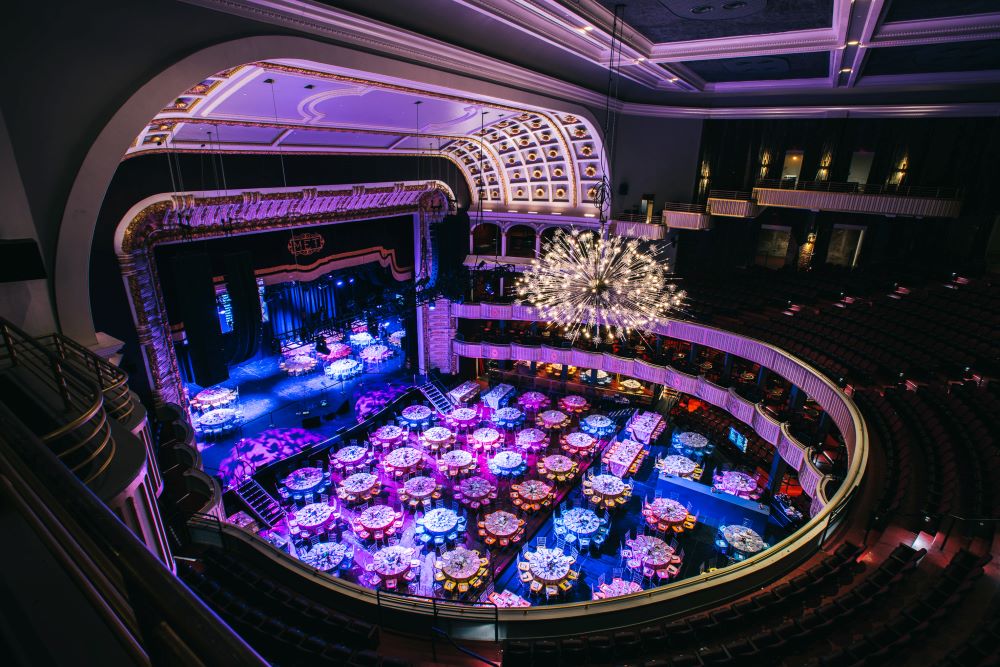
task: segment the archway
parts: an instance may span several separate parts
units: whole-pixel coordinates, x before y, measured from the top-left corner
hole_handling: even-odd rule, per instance
[[[557,106],[588,122],[598,135],[597,123],[586,109],[506,87],[305,38],[285,36],[256,36],[214,45],[181,59],[152,78],[123,103],[92,144],[78,171],[68,196],[60,224],[53,277],[56,310],[61,330],[81,342],[91,344],[96,342],[89,296],[89,263],[95,225],[105,193],[119,163],[140,130],[180,93],[213,73],[264,59],[294,59],[328,63],[389,79],[415,82],[432,89],[453,89],[486,103],[491,100],[540,108]]]

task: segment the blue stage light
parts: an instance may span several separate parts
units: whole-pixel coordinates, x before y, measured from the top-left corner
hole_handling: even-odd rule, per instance
[[[336,286],[339,287],[343,286],[344,285],[344,281],[342,280],[337,280],[336,282]]]

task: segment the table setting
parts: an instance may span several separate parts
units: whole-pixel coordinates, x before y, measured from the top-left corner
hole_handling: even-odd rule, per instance
[[[348,337],[351,344],[357,347],[364,347],[370,345],[374,342],[374,338],[366,331],[358,331],[353,333]]]
[[[456,407],[448,413],[447,418],[450,423],[459,428],[466,429],[476,425],[481,419],[477,410],[469,407]]]
[[[406,334],[405,330],[401,329],[389,334],[388,339],[390,343],[394,346],[398,348],[402,348],[403,340]]]
[[[613,420],[605,415],[595,414],[591,414],[581,420],[580,425],[581,431],[597,438],[605,438],[611,435],[615,432],[615,424]]]
[[[687,507],[674,499],[661,497],[644,503],[643,514],[647,524],[661,531],[673,530],[678,533],[686,529],[689,522],[693,528],[693,518],[690,514]]]
[[[577,468],[577,463],[565,455],[559,454],[553,454],[538,458],[536,465],[537,469],[540,475],[548,479],[561,483],[571,480],[576,476]]]
[[[400,477],[405,474],[415,471],[423,466],[423,452],[413,447],[404,446],[394,449],[384,456],[382,460],[382,466],[386,473],[396,477]]]
[[[647,451],[642,443],[631,439],[626,439],[614,442],[606,448],[602,455],[602,461],[613,474],[623,477],[627,475],[636,473],[641,465],[646,455]]]
[[[553,496],[553,486],[541,480],[529,479],[511,486],[510,494],[513,503],[522,510],[527,512],[536,511],[550,504]]]
[[[395,589],[400,585],[400,580],[409,581],[415,578],[412,571],[414,557],[416,550],[412,548],[399,545],[393,545],[378,550],[373,554],[373,558],[370,564],[370,571],[374,574],[378,581],[391,590]]]
[[[568,395],[563,397],[558,401],[560,408],[567,412],[574,413],[580,413],[586,411],[590,407],[588,402],[583,396],[575,395]]]
[[[316,354],[328,362],[344,359],[352,354],[352,348],[347,344],[340,342],[335,342],[331,343],[328,343],[329,352],[324,354]]]
[[[668,476],[691,478],[698,466],[695,461],[682,455],[671,454],[656,460],[656,467],[660,472],[661,478]]]
[[[596,447],[597,441],[595,437],[581,431],[576,431],[565,434],[561,439],[561,448],[569,454],[577,456],[583,456],[591,454]]]
[[[574,557],[566,554],[561,548],[537,546],[534,551],[529,551],[524,554],[524,560],[518,564],[522,582],[529,584],[532,593],[544,593],[548,597],[570,590],[573,582],[578,578],[578,573],[572,570],[572,566],[575,561]]]
[[[498,427],[508,429],[516,428],[524,424],[525,420],[525,416],[524,412],[517,408],[508,406],[496,410],[492,416],[492,420]]]
[[[482,557],[478,551],[469,549],[463,546],[458,546],[441,554],[434,564],[435,568],[435,580],[441,582],[445,591],[463,594],[481,585],[488,571],[487,567],[489,562],[488,558]]]
[[[662,421],[662,416],[658,413],[648,411],[644,411],[632,417],[629,422],[627,429],[635,439],[647,444],[651,441]]]
[[[536,418],[536,423],[539,427],[550,430],[563,428],[570,423],[570,419],[565,413],[558,410],[546,410],[538,414]]]
[[[623,596],[640,592],[644,589],[639,583],[618,577],[613,579],[611,583],[605,582],[600,583],[597,589],[593,591],[592,597],[593,601]]]
[[[497,446],[501,443],[502,435],[497,429],[490,427],[481,427],[472,432],[468,439],[469,444],[476,450],[480,450],[487,452]]]
[[[473,510],[490,503],[497,498],[497,486],[486,478],[476,475],[461,480],[456,486],[454,492],[454,499]]]
[[[708,438],[700,433],[692,432],[681,432],[674,435],[672,439],[672,443],[676,449],[685,454],[699,456],[709,453],[710,444]]]
[[[375,431],[371,433],[371,442],[377,446],[386,447],[398,444],[403,440],[404,433],[402,428],[396,425],[391,424],[378,427]]]
[[[324,373],[338,380],[347,379],[360,374],[363,370],[361,363],[353,359],[342,358],[325,365]]]
[[[359,357],[366,363],[375,364],[385,361],[391,357],[393,353],[391,348],[383,344],[373,344],[362,348],[359,353]]]
[[[487,599],[498,608],[513,608],[530,607],[531,603],[519,595],[509,590],[505,590],[501,592],[492,591]]]
[[[436,451],[448,448],[454,444],[455,440],[455,436],[454,432],[447,428],[442,426],[433,426],[424,431],[419,438],[421,442],[429,451]]]
[[[452,509],[444,507],[440,507],[431,510],[416,519],[415,532],[415,538],[426,543],[432,541],[438,544],[458,539],[459,535],[464,533],[466,522],[465,518]]]
[[[293,523],[289,522],[290,531],[294,534],[298,532],[296,529],[308,531],[312,534],[318,533],[326,528],[336,517],[336,509],[332,506],[326,503],[310,503],[295,511],[292,516]]]
[[[394,534],[403,525],[403,515],[389,506],[378,504],[364,509],[355,519],[352,523],[352,528],[359,539],[365,540],[372,539],[378,541]]]
[[[314,370],[317,365],[317,359],[309,354],[301,353],[284,356],[279,363],[279,368],[291,376],[298,376],[306,374]]]
[[[512,385],[501,383],[490,389],[487,393],[482,395],[481,400],[492,409],[496,410],[505,405],[514,396],[515,389]]]
[[[627,393],[641,393],[643,389],[642,383],[634,379],[630,378],[624,380],[619,383],[620,389]]]
[[[557,535],[559,526],[577,538],[591,538],[600,531],[604,523],[598,515],[593,510],[578,507],[567,509],[556,517]]]
[[[673,548],[660,538],[648,535],[638,535],[626,540],[627,550],[623,555],[629,568],[639,571],[645,576],[655,576],[659,578],[670,578],[679,573],[680,558],[675,553]]]
[[[537,412],[550,404],[550,399],[545,394],[534,391],[530,391],[521,395],[518,399],[518,404],[525,410],[529,412]]]
[[[380,483],[379,479],[376,475],[366,472],[360,472],[351,475],[343,480],[337,487],[338,497],[349,503],[355,503],[367,500],[378,493],[380,489]]]
[[[322,542],[302,551],[298,555],[299,560],[316,569],[323,572],[329,572],[339,569],[346,569],[351,566],[353,555],[353,550],[345,544],[336,542]],[[351,556],[347,557],[350,551]]]
[[[463,449],[454,449],[440,456],[438,460],[438,466],[441,471],[452,477],[459,476],[474,470],[476,465],[475,459],[471,453]]]
[[[524,521],[512,513],[504,510],[498,510],[484,516],[478,524],[478,534],[484,538],[484,542],[488,545],[499,543],[501,547],[506,546],[511,543],[519,541],[523,533]]]
[[[238,423],[238,414],[236,410],[232,408],[217,408],[208,411],[197,417],[197,423],[199,430],[206,434],[215,434],[229,431],[236,427]]]
[[[715,489],[721,492],[747,499],[755,499],[759,496],[757,479],[752,476],[744,472],[729,470],[715,475],[713,479]]]
[[[411,507],[415,507],[419,505],[441,497],[440,488],[437,482],[433,477],[425,476],[416,476],[407,479],[399,489],[397,494],[401,502],[407,502]]]
[[[448,396],[457,404],[467,403],[475,398],[481,390],[479,383],[472,380],[464,382],[448,392]]]
[[[543,431],[534,427],[523,429],[516,434],[515,439],[515,444],[518,448],[529,452],[544,448],[547,442],[548,435]]]
[[[348,445],[334,452],[330,458],[331,466],[339,471],[350,473],[355,471],[371,463],[373,459],[372,452],[367,446],[359,445]]]
[[[725,544],[737,553],[733,554],[739,559],[758,553],[769,547],[761,535],[751,528],[743,525],[732,524],[720,527],[719,531]]]
[[[418,428],[427,426],[430,422],[433,412],[431,408],[424,405],[416,404],[405,407],[400,414],[400,418],[407,423],[413,428]]]
[[[525,458],[521,453],[510,450],[504,450],[491,457],[488,462],[488,468],[491,473],[499,477],[515,477],[524,473],[527,466]]]
[[[237,401],[238,393],[234,390],[226,387],[218,386],[204,389],[198,392],[194,397],[190,399],[190,403],[192,410],[199,412],[204,412],[210,410],[229,406]]]
[[[325,486],[328,479],[323,469],[317,467],[307,466],[295,470],[282,480],[285,486],[291,494],[297,496],[311,493],[319,491]]]
[[[631,494],[631,488],[619,477],[609,474],[597,474],[585,478],[583,493],[589,498],[590,502],[595,504],[599,507],[603,506],[612,510],[616,505],[622,505],[627,502]]]
[[[611,376],[606,371],[600,370],[596,370],[596,379],[593,371],[590,369],[581,369],[579,375],[581,381],[588,384],[595,384],[599,386],[605,386],[611,383]]]

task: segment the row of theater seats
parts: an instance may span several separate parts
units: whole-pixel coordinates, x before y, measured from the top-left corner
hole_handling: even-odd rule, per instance
[[[968,405],[981,401],[984,406],[995,398],[987,390],[966,388],[946,392],[943,388],[924,388],[914,392],[892,388],[883,391],[866,390],[856,393],[856,399],[873,429],[887,462],[886,483],[875,514],[878,519],[873,527],[882,527],[895,515],[918,515],[924,523],[910,528],[934,532],[942,515],[954,513],[967,518],[995,516],[1000,510],[1000,500],[993,490],[1000,479],[1000,449],[988,423]]]
[[[208,604],[269,662],[279,665],[341,665],[353,667],[401,667],[410,663],[381,656],[374,650],[378,647],[379,631],[377,626],[349,617],[304,597],[247,566],[223,551],[210,549],[198,564],[184,563],[179,574]]]
[[[512,667],[542,665],[609,664],[645,656],[649,665],[684,665],[723,664],[731,656],[749,664],[764,656],[774,642],[772,626],[778,626],[785,616],[800,614],[803,605],[852,582],[862,567],[857,562],[862,548],[845,542],[832,554],[826,556],[804,573],[769,590],[710,612],[661,624],[645,626],[637,630],[624,630],[611,635],[595,635],[565,639],[560,642],[541,640],[533,642],[510,640],[504,646],[503,663]],[[720,637],[736,627],[746,636],[724,644],[719,643]],[[716,644],[712,652],[690,650],[692,646]],[[664,654],[670,657],[652,658]]]
[[[507,641],[503,656],[504,665],[520,666],[599,664],[640,664],[644,667],[699,667],[703,665],[740,665],[813,664],[822,667],[859,667],[863,665],[899,664],[900,653],[936,631],[935,624],[959,605],[988,560],[960,550],[930,587],[905,604],[897,614],[888,613],[894,602],[913,588],[913,574],[926,552],[901,544],[862,581],[844,592],[836,592],[854,579],[858,548],[846,544],[806,572],[761,594],[713,612],[659,626],[646,626],[637,631],[621,631],[611,636],[596,636],[537,642]],[[823,653],[808,662],[802,656],[819,649]],[[735,632],[741,636],[724,641],[723,636]],[[832,651],[822,650],[831,642],[839,645]],[[981,629],[988,637],[992,626],[986,625]]]

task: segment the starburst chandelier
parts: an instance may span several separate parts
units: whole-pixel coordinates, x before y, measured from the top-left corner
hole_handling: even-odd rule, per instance
[[[666,261],[655,250],[644,248],[638,240],[601,233],[557,230],[553,238],[544,245],[541,259],[534,261],[517,282],[517,294],[522,304],[536,307],[539,318],[561,327],[568,338],[626,339],[631,333],[651,330],[669,310],[680,307],[685,294],[668,282]]]
[[[515,285],[520,303],[536,307],[538,318],[560,327],[568,338],[626,339],[633,333],[652,330],[666,313],[682,306],[685,295],[668,278],[668,262],[653,243],[642,243],[610,233],[607,224],[612,189],[606,175],[594,189],[593,202],[599,213],[599,231],[557,230],[552,238],[543,245],[539,260],[534,260]],[[615,10],[606,112],[605,143],[614,148],[614,128],[611,106],[612,91],[616,88],[621,49],[619,28],[622,5]]]

